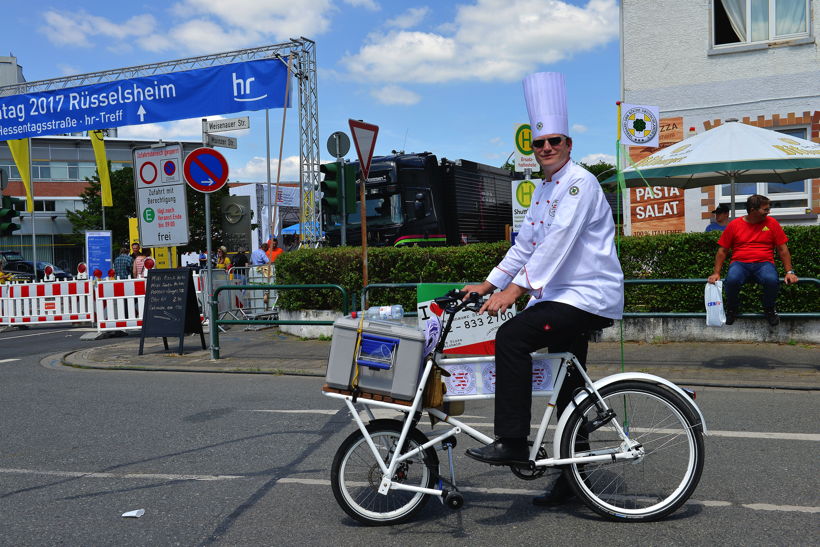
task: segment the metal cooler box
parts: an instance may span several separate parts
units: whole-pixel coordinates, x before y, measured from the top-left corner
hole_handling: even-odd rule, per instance
[[[359,366],[358,386],[362,391],[390,396],[397,399],[411,400],[415,395],[423,368],[422,360],[425,343],[425,336],[420,330],[394,322],[365,319],[363,323],[362,342],[355,358]],[[359,320],[349,317],[343,317],[334,322],[331,350],[327,367],[326,382],[330,387],[340,389],[351,389],[350,383],[355,373],[354,358]]]

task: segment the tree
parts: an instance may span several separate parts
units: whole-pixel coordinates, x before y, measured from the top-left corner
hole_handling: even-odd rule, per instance
[[[128,219],[137,217],[133,172],[132,167],[127,167],[111,173],[112,207],[106,207],[106,230],[111,230],[113,246],[128,245],[129,239],[129,226]],[[72,223],[72,242],[84,245],[86,230],[102,230],[102,219],[99,175],[95,174],[92,178],[85,178],[88,185],[80,196],[84,206],[83,210],[67,213],[68,220]],[[189,229],[189,244],[178,248],[178,252],[198,251],[206,249],[204,195],[185,185],[188,211]],[[227,185],[220,190],[210,194],[212,239],[214,248],[218,247],[222,238],[221,220],[220,215],[222,198],[229,195]]]
[[[130,166],[110,173],[113,207],[106,207],[106,230],[112,230],[112,241],[115,246],[128,243],[129,239],[128,218],[135,216],[135,199],[133,177],[133,171]],[[72,242],[85,245],[85,232],[89,230],[102,230],[102,218],[100,190],[101,186],[98,174],[90,178],[85,178],[88,185],[80,196],[84,207],[81,211],[67,211],[67,217],[72,225]]]
[[[615,172],[615,165],[600,160],[599,162],[591,165],[588,165],[581,162],[579,164],[595,176],[600,183],[616,173]],[[604,191],[616,191],[613,184],[611,188],[603,187]]]

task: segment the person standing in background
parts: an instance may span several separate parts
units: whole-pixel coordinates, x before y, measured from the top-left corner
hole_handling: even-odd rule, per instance
[[[266,243],[262,243],[259,248],[253,251],[251,255],[251,266],[258,266],[267,264],[269,260],[267,256],[268,244]]]
[[[133,278],[141,278],[145,268],[145,262],[151,255],[151,250],[146,248],[141,250],[140,255],[134,260],[133,267]]]
[[[706,227],[705,232],[718,231],[724,231],[729,222],[729,216],[730,210],[726,205],[722,204],[712,211],[715,219]]]
[[[120,250],[120,254],[114,259],[113,266],[117,279],[126,279],[130,278],[133,271],[133,260],[130,255],[127,247],[123,246]]]
[[[267,253],[268,258],[270,263],[274,263],[279,256],[285,251],[278,246],[278,241],[277,237],[272,237],[268,243],[269,247]]]

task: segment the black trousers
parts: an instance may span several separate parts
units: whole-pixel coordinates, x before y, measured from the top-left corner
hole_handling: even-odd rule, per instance
[[[496,336],[496,356],[495,435],[499,437],[528,437],[530,432],[532,389],[532,361],[530,353],[547,346],[550,352],[572,352],[585,368],[588,346],[587,333],[611,325],[611,320],[579,309],[563,303],[553,302],[541,302],[524,310],[500,327]],[[557,399],[556,408],[559,416],[571,399],[572,393],[585,384],[578,373],[566,377]]]

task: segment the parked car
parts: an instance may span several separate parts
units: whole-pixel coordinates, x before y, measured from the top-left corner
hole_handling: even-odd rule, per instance
[[[8,275],[12,275],[14,279],[23,280],[34,280],[34,275],[33,262],[24,260],[9,260],[2,269]],[[48,262],[42,261],[37,261],[37,280],[40,281],[45,277],[45,268],[51,266],[55,279],[60,281],[73,279],[70,274]]]
[[[21,261],[25,260],[23,256],[18,252],[16,251],[0,251],[0,268],[4,267],[5,264],[10,261]]]

